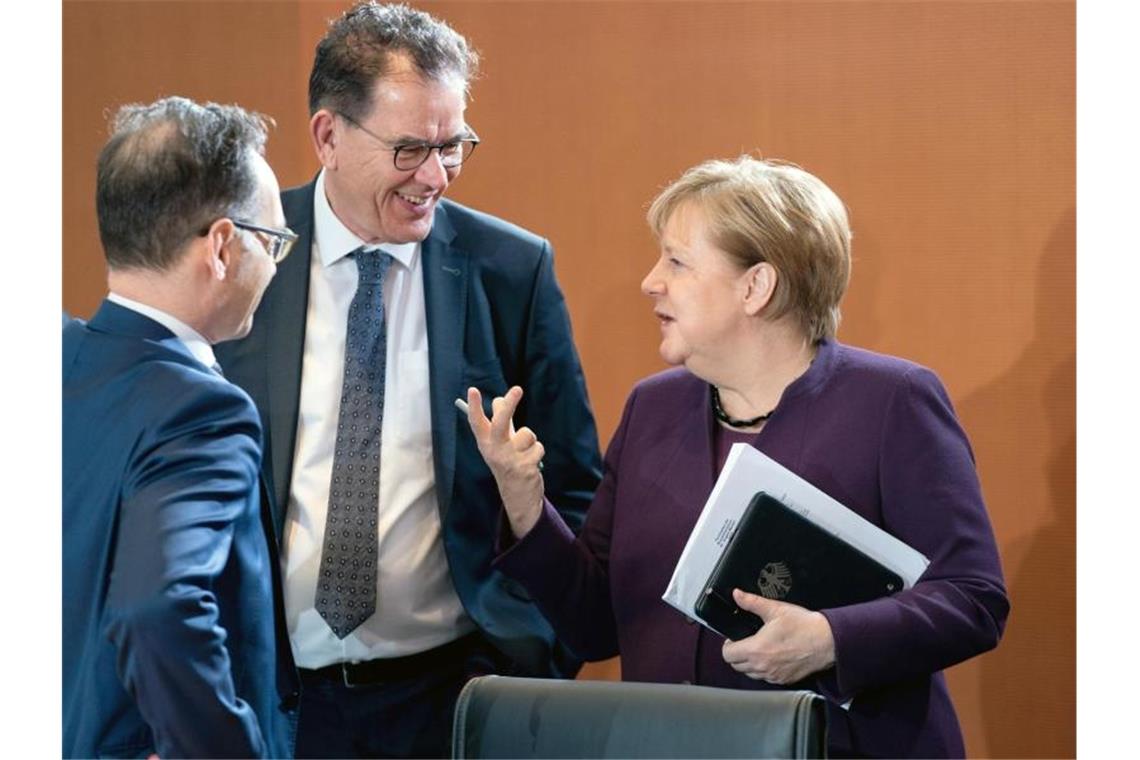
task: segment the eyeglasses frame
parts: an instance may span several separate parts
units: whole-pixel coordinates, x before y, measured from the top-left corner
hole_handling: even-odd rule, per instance
[[[275,264],[280,264],[289,254],[298,238],[298,234],[287,228],[281,229],[270,228],[231,218],[231,222],[235,227],[252,232],[258,232],[270,236],[273,242],[265,248]]]
[[[429,159],[433,150],[439,153],[442,165],[446,168],[457,168],[467,161],[481,141],[475,133],[468,128],[468,136],[459,139],[437,144],[422,142],[394,146],[390,146],[388,141],[373,132],[345,113],[337,111],[337,115],[363,132],[382,145],[384,149],[393,152],[393,166],[399,171],[415,171]],[[450,166],[443,161],[442,149],[463,142],[471,142],[471,149],[466,156],[462,156],[459,162]],[[413,148],[418,149],[426,148],[427,150],[422,160],[414,166],[408,167],[400,167],[399,162],[400,151]]]

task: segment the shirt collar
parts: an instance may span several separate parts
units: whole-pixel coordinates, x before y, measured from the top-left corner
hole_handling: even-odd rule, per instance
[[[209,342],[199,333],[175,317],[157,308],[138,302],[112,292],[107,297],[109,301],[136,312],[157,322],[167,328],[183,343],[193,356],[208,368],[213,368],[217,363],[215,355]]]
[[[322,266],[327,268],[362,246],[367,250],[382,250],[390,255],[408,270],[412,269],[421,246],[420,241],[402,244],[367,244],[347,228],[332,210],[324,190],[325,173],[323,169],[317,178],[314,194],[314,241]]]

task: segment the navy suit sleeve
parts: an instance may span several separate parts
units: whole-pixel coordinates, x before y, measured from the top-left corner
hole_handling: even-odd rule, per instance
[[[533,429],[545,448],[545,494],[574,533],[580,529],[601,475],[601,464],[594,418],[589,405],[583,372],[574,344],[569,316],[563,295],[556,281],[551,249],[544,243],[532,292],[526,338],[525,375],[520,383],[525,392],[524,405],[518,418]]]
[[[257,519],[257,486],[260,431],[253,405],[235,388],[212,382],[202,389],[168,399],[171,410],[150,439],[141,441],[124,486],[108,601],[106,634],[117,649],[117,671],[153,733],[160,757],[261,757],[267,753],[253,710],[236,696],[216,587],[227,565],[238,523]],[[242,604],[270,603],[256,598],[242,600]],[[229,588],[228,593],[239,594],[246,590]]]
[[[941,383],[931,371],[916,367],[901,378],[886,413],[879,446],[882,527],[927,556],[931,564],[913,588],[872,602],[823,611],[831,625],[835,639],[837,684],[842,698],[852,697],[864,690],[911,678],[924,677],[995,647],[1001,635],[1009,608],[994,536],[987,516],[971,450]]]

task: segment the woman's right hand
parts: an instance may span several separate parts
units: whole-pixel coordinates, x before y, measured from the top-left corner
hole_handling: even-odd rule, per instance
[[[541,463],[545,451],[535,433],[528,428],[514,429],[512,417],[523,395],[521,387],[512,386],[504,397],[496,397],[492,403],[492,416],[489,420],[484,413],[480,391],[472,387],[467,390],[468,421],[480,452],[495,478],[512,531],[519,539],[531,530],[541,514],[544,491]]]

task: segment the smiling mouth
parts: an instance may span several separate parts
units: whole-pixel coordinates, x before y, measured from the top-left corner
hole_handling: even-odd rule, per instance
[[[433,198],[435,194],[416,195],[406,194],[408,193],[397,192],[396,195],[408,203],[414,206],[423,206],[429,203]]]

